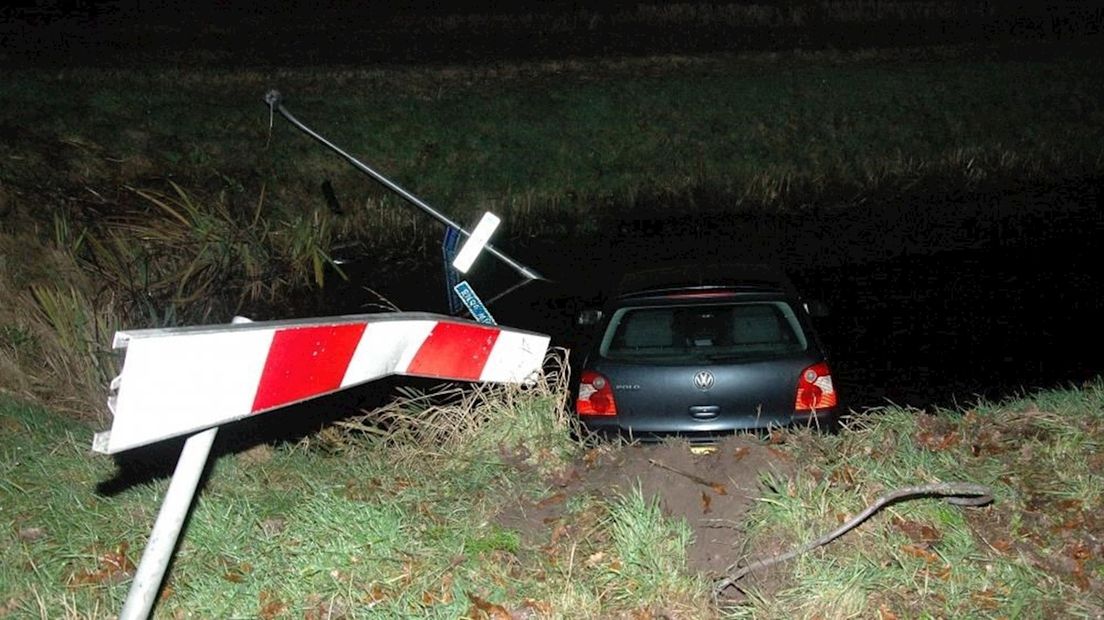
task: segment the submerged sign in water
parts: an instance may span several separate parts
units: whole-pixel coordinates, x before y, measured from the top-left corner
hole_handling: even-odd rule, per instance
[[[477,322],[487,325],[496,325],[496,322],[484,304],[466,280],[457,284],[454,288],[457,295],[467,308]]]

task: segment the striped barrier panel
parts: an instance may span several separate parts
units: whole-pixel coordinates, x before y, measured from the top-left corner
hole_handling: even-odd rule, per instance
[[[520,383],[539,373],[550,339],[545,335],[426,313],[383,313],[285,321],[251,322],[237,324],[116,332],[114,348],[127,350],[122,372],[113,382],[109,406],[114,416],[111,430],[94,436],[93,450],[110,454],[254,415],[395,374],[465,381]]]

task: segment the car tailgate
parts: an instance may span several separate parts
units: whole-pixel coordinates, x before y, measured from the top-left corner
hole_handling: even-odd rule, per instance
[[[605,361],[593,368],[610,379],[618,413],[618,422],[622,429],[657,433],[718,431],[790,423],[794,410],[797,382],[800,372],[816,361],[805,355],[770,360],[728,364],[678,365],[639,364]]]

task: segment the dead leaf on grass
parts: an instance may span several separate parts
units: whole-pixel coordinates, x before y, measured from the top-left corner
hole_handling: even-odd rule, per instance
[[[750,452],[750,448],[746,446],[740,446],[735,449],[733,456],[735,461],[738,462],[745,458]]]
[[[1079,541],[1071,545],[1067,546],[1066,553],[1068,557],[1080,562],[1089,559],[1092,555],[1092,549],[1082,541]]]
[[[768,451],[774,456],[779,459],[785,461],[789,461],[793,458],[790,454],[786,452],[781,449],[772,445],[767,447]]]
[[[560,523],[554,527],[551,535],[550,544],[555,545],[563,538],[568,534],[568,527],[564,524]]]
[[[371,607],[375,606],[388,599],[390,592],[378,583],[373,583],[360,598],[361,602]]]
[[[997,591],[991,588],[986,588],[971,595],[971,599],[977,608],[987,610],[995,610],[999,608],[1000,604]]]
[[[953,431],[949,431],[945,433],[935,433],[927,431],[921,431],[915,434],[915,441],[921,446],[931,451],[944,451],[958,444],[959,438],[957,434]]]
[[[318,594],[312,594],[307,597],[307,608],[303,616],[304,620],[340,620],[349,617],[349,611],[346,604],[340,600],[335,598],[325,598]]]
[[[593,448],[584,453],[583,460],[587,467],[592,467],[596,464],[599,459],[601,455],[601,448]]]
[[[279,517],[269,517],[261,521],[260,524],[261,531],[267,536],[274,536],[283,532],[286,528],[286,519]]]
[[[258,616],[263,620],[272,620],[287,611],[287,604],[280,600],[273,592],[266,590],[262,590],[259,595],[259,609]]]
[[[1003,538],[995,540],[990,544],[994,549],[1003,554],[1009,553],[1013,549],[1013,544],[1011,540]]]
[[[923,560],[927,563],[934,563],[939,561],[939,556],[935,553],[924,547],[912,544],[901,545],[900,550],[906,554]]]
[[[1091,585],[1089,577],[1085,573],[1082,566],[1079,565],[1070,575],[1074,583],[1081,591],[1085,591],[1089,590]]]
[[[7,601],[0,605],[0,619],[15,611],[20,606],[20,600],[15,597],[10,597]]]
[[[555,504],[563,502],[566,498],[566,494],[562,492],[557,492],[537,502],[536,507],[542,509]]]
[[[1081,511],[1083,508],[1083,500],[1079,499],[1066,499],[1055,502],[1054,506],[1060,510],[1066,512]]]
[[[46,529],[39,527],[26,527],[20,529],[18,532],[18,537],[25,542],[32,542],[40,540],[46,536]]]
[[[520,607],[511,614],[512,620],[529,620],[534,618],[547,617],[552,614],[552,607],[549,603],[532,599],[525,599]]]
[[[879,608],[878,616],[879,620],[898,620],[898,616],[890,610],[889,610],[885,604],[882,604]]]
[[[562,488],[571,485],[572,483],[580,481],[582,478],[577,468],[572,467],[559,470],[554,472],[550,480],[553,485]]]
[[[438,604],[448,605],[453,601],[453,594],[452,590],[454,579],[452,573],[446,573],[441,579],[436,589],[423,591],[422,600],[423,604],[430,606]]]
[[[927,548],[937,543],[942,540],[942,534],[933,526],[915,521],[903,519],[898,517],[893,520],[893,524],[912,541],[922,545]]]
[[[829,475],[829,479],[832,484],[841,484],[845,486],[854,486],[856,481],[856,469],[850,465],[842,465],[844,466],[834,469]]]
[[[998,430],[990,429],[984,429],[979,431],[975,440],[971,443],[970,448],[972,456],[976,457],[996,455],[1003,453],[1009,450],[1009,444],[1005,439],[1004,434]]]
[[[1054,533],[1061,534],[1068,538],[1073,533],[1085,529],[1087,525],[1086,515],[1082,512],[1073,515],[1053,527],[1052,530]]]
[[[258,465],[270,462],[273,459],[274,453],[272,446],[265,444],[259,444],[238,454],[238,459],[247,465]]]
[[[924,568],[919,572],[920,576],[926,579],[933,579],[941,581],[947,581],[951,574],[952,570],[950,566],[946,564],[941,566]]]
[[[711,498],[704,490],[701,494],[701,498],[702,510],[703,514],[707,514],[711,512]]]
[[[85,571],[72,575],[69,580],[69,586],[99,585],[121,582],[133,575],[136,567],[127,554],[129,546],[127,542],[122,542],[114,550],[105,552],[97,557],[97,566],[94,570]]]
[[[509,611],[501,605],[490,602],[472,593],[468,593],[467,595],[472,604],[467,613],[468,618],[476,619],[497,620],[513,620]]]
[[[234,583],[242,583],[245,579],[247,575],[251,574],[253,568],[251,564],[247,563],[241,563],[240,565],[231,567],[224,573],[223,578],[225,580]]]

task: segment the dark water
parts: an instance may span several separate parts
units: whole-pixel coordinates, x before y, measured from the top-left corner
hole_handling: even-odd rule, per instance
[[[577,349],[589,336],[572,322],[579,309],[599,306],[622,271],[691,260],[771,261],[783,265],[806,297],[826,301],[832,312],[816,324],[828,347],[836,379],[851,408],[868,408],[893,403],[923,408],[970,405],[980,397],[1000,399],[1035,389],[1083,382],[1104,372],[1100,332],[1104,317],[1104,269],[1100,269],[1099,238],[1104,231],[1099,178],[1069,182],[960,192],[932,188],[837,209],[808,207],[780,213],[762,210],[722,213],[695,199],[693,206],[673,204],[640,215],[600,216],[581,231],[525,238],[505,232],[498,245],[553,280],[529,285],[490,305],[499,323],[551,333],[556,344]],[[363,312],[374,297],[356,293],[367,282],[406,310],[446,311],[441,265],[427,257],[420,268],[395,271],[362,261],[349,266],[353,281],[326,302],[331,312]],[[469,278],[485,301],[518,281],[516,276],[486,255]]]

